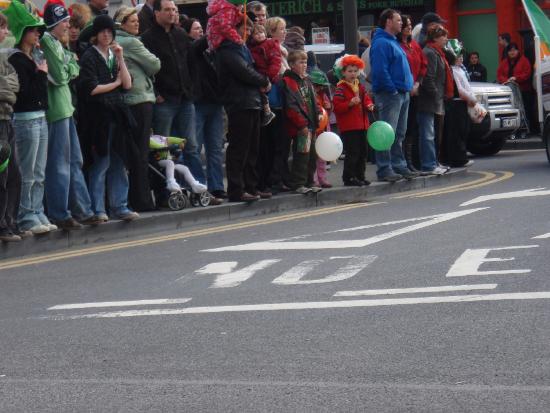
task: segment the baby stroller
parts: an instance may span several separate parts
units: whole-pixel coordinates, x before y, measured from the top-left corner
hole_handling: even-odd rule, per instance
[[[158,205],[167,206],[170,210],[177,211],[181,210],[190,206],[196,207],[200,206],[205,207],[210,204],[211,196],[208,192],[198,193],[193,193],[187,183],[176,174],[177,182],[182,187],[181,191],[169,191],[166,187],[166,176],[163,169],[158,162],[160,153],[168,151],[177,160],[181,155],[181,149],[179,145],[172,145],[167,147],[150,149],[149,156],[150,185],[154,195],[155,201]]]

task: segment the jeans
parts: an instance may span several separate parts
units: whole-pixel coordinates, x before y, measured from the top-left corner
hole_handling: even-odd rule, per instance
[[[419,130],[419,146],[421,169],[423,171],[432,171],[437,165],[435,145],[434,113],[417,111],[417,118]]]
[[[223,123],[223,106],[219,104],[205,103],[195,103],[196,127],[196,132],[197,152],[200,153],[204,144],[205,149],[207,169],[207,184],[209,191],[224,191],[223,176],[223,140],[224,136]]]
[[[180,103],[170,103],[166,102],[155,105],[153,115],[153,129],[154,133],[164,136],[175,136],[187,139],[183,152],[184,158],[183,163],[189,167],[194,177],[200,182],[204,184],[206,181],[198,149],[196,138],[195,115],[195,109],[193,103],[189,101],[184,101]]]
[[[89,182],[89,191],[92,204],[92,208],[95,214],[106,214],[105,201],[105,189],[107,183],[108,196],[110,213],[116,216],[124,214],[130,211],[127,205],[129,182],[127,172],[122,159],[112,148],[112,134],[113,130],[111,129],[109,138],[107,155],[103,156],[99,156],[93,152],[93,162],[90,167],[88,172]]]
[[[48,216],[55,221],[67,220],[73,216],[78,219],[84,219],[93,215],[91,208],[91,201],[82,170],[83,159],[73,117],[69,117],[49,124],[49,131],[48,154],[46,169],[45,191]]]
[[[21,195],[18,216],[18,224],[21,230],[27,230],[35,226],[43,224],[50,224],[44,213],[43,201],[44,195],[44,185],[47,156],[48,136],[48,130],[45,115],[38,118],[30,120],[14,120],[13,124],[15,133],[16,151],[20,169],[22,182],[21,187]]]
[[[376,151],[375,156],[378,169],[377,174],[378,178],[382,178],[393,173],[409,172],[402,150],[402,143],[405,137],[407,127],[408,111],[410,97],[408,92],[404,93],[391,94],[386,92],[374,93],[375,101],[379,115],[379,119],[390,124],[395,132],[395,140],[389,151]]]

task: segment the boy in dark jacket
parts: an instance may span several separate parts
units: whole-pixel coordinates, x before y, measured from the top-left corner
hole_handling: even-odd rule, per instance
[[[305,194],[312,191],[319,192],[322,188],[311,186],[316,166],[316,157],[313,140],[313,133],[317,128],[321,111],[318,107],[313,87],[306,75],[307,65],[307,53],[302,51],[292,51],[288,57],[288,62],[291,69],[286,71],[283,76],[283,90],[285,102],[285,124],[288,135],[293,141],[293,158],[291,167],[289,184],[296,193]]]
[[[19,202],[21,179],[15,155],[15,148],[13,128],[11,123],[12,107],[16,100],[16,94],[19,90],[18,76],[14,69],[8,61],[5,53],[0,52],[0,141],[6,142],[11,148],[11,154],[7,168],[0,175],[0,240],[6,242],[20,241],[21,237],[17,233],[16,224],[16,220]],[[8,34],[7,19],[3,14],[0,14],[0,44]]]
[[[363,61],[358,56],[348,55],[340,59],[337,63],[341,68],[342,78],[338,83],[333,100],[334,110],[346,153],[342,178],[345,186],[362,186],[371,184],[365,177],[365,172],[367,156],[367,146],[365,133],[369,126],[368,112],[374,110],[374,105],[363,85],[359,83],[359,73],[365,66]]]

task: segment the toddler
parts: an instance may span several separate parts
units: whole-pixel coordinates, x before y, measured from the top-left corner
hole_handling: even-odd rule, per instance
[[[206,33],[208,43],[210,51],[216,50],[225,40],[229,41],[243,46],[243,41],[236,29],[237,25],[243,20],[243,5],[246,0],[210,0],[206,10],[209,17],[207,24]]]

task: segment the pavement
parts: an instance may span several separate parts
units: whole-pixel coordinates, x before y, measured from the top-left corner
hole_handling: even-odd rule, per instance
[[[0,243],[0,260],[62,250],[69,248],[88,246],[92,244],[125,239],[156,233],[173,232],[199,225],[220,223],[287,211],[350,203],[364,202],[376,197],[398,192],[408,191],[448,184],[466,176],[467,172],[464,168],[454,168],[443,176],[435,176],[419,177],[411,181],[404,180],[394,183],[376,182],[376,165],[367,164],[366,178],[373,183],[367,187],[344,187],[341,179],[343,160],[332,164],[328,172],[329,180],[334,186],[317,194],[302,195],[290,193],[279,194],[270,199],[251,203],[224,203],[218,206],[198,207],[190,207],[177,212],[166,208],[153,212],[140,213],[140,219],[130,222],[116,220],[94,227],[85,227],[81,230],[67,232],[62,230],[27,238],[17,243]]]

